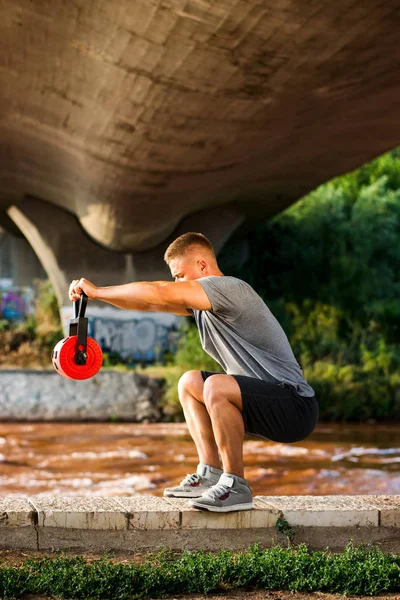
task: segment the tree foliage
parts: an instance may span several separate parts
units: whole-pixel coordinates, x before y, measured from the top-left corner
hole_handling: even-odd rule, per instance
[[[400,416],[399,383],[400,352],[398,348],[400,321],[400,150],[394,150],[355,171],[324,184],[282,213],[260,224],[248,234],[240,232],[231,239],[220,257],[222,270],[248,281],[265,300],[286,330],[298,359],[319,394],[322,407],[325,401],[332,417],[354,418],[361,413],[366,417],[371,415],[370,407],[375,416]],[[249,245],[249,258],[244,264],[235,266],[229,258],[237,244],[245,242]],[[331,405],[346,402],[350,396],[352,400],[346,410],[335,410]]]

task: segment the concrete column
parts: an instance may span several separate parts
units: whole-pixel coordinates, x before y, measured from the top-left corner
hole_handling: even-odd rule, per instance
[[[46,279],[46,274],[43,268],[33,250],[25,238],[16,236],[0,229],[0,278],[12,280],[12,286],[31,286],[34,279]]]

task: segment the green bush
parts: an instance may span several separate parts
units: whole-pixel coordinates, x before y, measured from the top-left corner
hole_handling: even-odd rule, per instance
[[[197,327],[191,323],[185,322],[181,329],[177,352],[173,358],[173,368],[166,369],[165,374],[166,386],[163,401],[164,411],[172,418],[176,420],[183,420],[184,416],[178,394],[178,382],[183,373],[190,370],[208,370],[212,371],[223,372],[221,366],[204,351],[202,347]]]
[[[222,271],[229,265],[229,273],[248,281],[264,299],[286,331],[296,356],[319,397],[322,418],[343,419],[398,418],[400,397],[399,382],[400,353],[399,349],[400,327],[400,149],[396,149],[357,170],[323,185],[283,212],[266,221],[253,226],[250,237],[245,229],[233,236],[219,258]],[[242,263],[238,260],[234,264],[229,257],[235,254],[235,247],[242,247],[245,242],[248,246],[249,258]]]
[[[371,374],[366,373],[362,366],[350,364],[342,365],[324,361],[318,361],[304,369],[304,373],[308,381],[315,391],[319,402],[320,414],[320,420],[347,421],[353,420],[364,421],[372,418],[379,419],[400,418],[400,377],[397,373],[388,378],[377,373]]]
[[[37,342],[43,349],[51,351],[57,342],[64,337],[57,298],[53,287],[50,281],[46,280],[38,280],[35,282],[36,290],[36,296],[32,327]]]
[[[12,328],[12,323],[9,321],[4,319],[0,319],[0,334],[10,330],[11,326]]]
[[[0,364],[10,364],[14,367],[19,367],[44,366],[50,366],[50,354],[56,343],[64,337],[60,317],[56,296],[49,281],[36,280],[36,291],[34,311],[33,315],[29,315],[24,321],[16,323],[4,320],[0,320],[0,351],[1,349]]]
[[[175,364],[184,371],[191,370],[205,370],[221,372],[223,371],[219,364],[203,350],[200,339],[198,330],[196,326],[192,324],[187,328],[183,329],[178,346],[178,350],[175,357]]]
[[[295,303],[273,302],[269,305],[286,329],[296,356],[302,367],[306,378],[314,389],[318,398],[320,411],[320,420],[340,421],[400,418],[400,351],[397,345],[386,343],[383,337],[377,338],[375,322],[371,322],[366,329],[350,321],[343,310],[320,303],[314,304],[306,299],[301,306]],[[205,353],[201,346],[199,335],[196,327],[192,324],[181,337],[178,351],[175,357],[175,369],[169,369],[166,375],[166,388],[164,403],[173,419],[183,419],[183,413],[179,401],[177,389],[179,379],[186,370],[197,369],[222,371],[220,365]]]

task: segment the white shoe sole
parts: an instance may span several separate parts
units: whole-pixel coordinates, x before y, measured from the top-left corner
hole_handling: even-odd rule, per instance
[[[254,507],[252,503],[246,503],[233,505],[222,507],[213,506],[199,503],[201,502],[192,502],[188,504],[194,508],[207,511],[223,513],[244,510],[250,510]]]
[[[168,492],[164,491],[164,497],[188,498],[199,498],[205,492]]]

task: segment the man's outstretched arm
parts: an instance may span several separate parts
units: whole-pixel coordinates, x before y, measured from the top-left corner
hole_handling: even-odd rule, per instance
[[[85,279],[71,281],[69,292],[69,296],[72,301],[78,300],[83,291],[89,298],[106,302],[120,308],[143,311],[149,311],[170,312],[183,315],[188,314],[186,309],[191,308],[199,310],[211,310],[211,304],[203,288],[197,281],[171,282],[144,282],[130,283],[117,286],[99,287]]]

